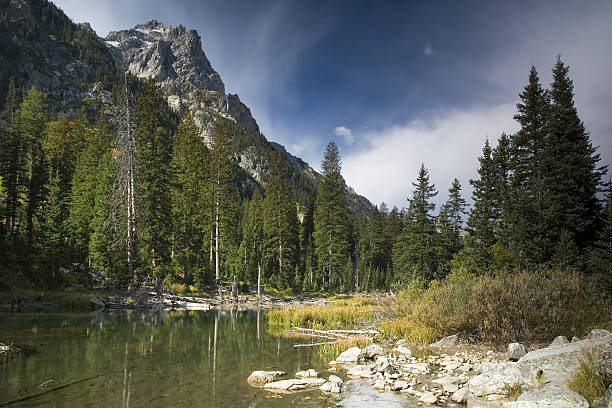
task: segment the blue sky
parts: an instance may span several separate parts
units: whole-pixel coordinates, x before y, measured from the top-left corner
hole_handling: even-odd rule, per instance
[[[453,176],[460,179],[467,197],[471,191],[468,180],[476,176],[477,158],[487,137],[494,141],[504,131],[511,134],[518,128],[512,117],[531,65],[537,66],[544,87],[551,82],[551,70],[559,53],[570,68],[576,94],[576,105],[604,164],[612,162],[612,81],[609,70],[612,64],[612,1],[397,1],[280,1],[112,0],[56,0],[57,4],[76,22],[88,21],[100,36],[155,19],[166,25],[181,25],[198,30],[203,40],[203,47],[214,68],[219,72],[229,92],[237,93],[250,108],[263,133],[318,169],[327,142],[335,140],[340,148],[346,182],[374,202],[404,207],[422,161],[440,192],[437,203],[445,201]]]

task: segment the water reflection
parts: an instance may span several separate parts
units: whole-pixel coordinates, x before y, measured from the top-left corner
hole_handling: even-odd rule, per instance
[[[227,311],[153,312],[125,311],[112,314],[24,314],[16,315],[0,314],[0,342],[33,345],[39,352],[31,357],[12,358],[0,366],[0,402],[39,391],[39,385],[51,379],[61,384],[97,375],[96,378],[37,397],[20,406],[71,407],[76,406],[111,407],[163,407],[206,406],[217,407],[266,406],[278,407],[289,406],[328,406],[318,390],[277,398],[265,391],[248,385],[245,380],[253,370],[283,370],[291,373],[312,367],[321,372],[326,366],[311,349],[292,347],[293,341],[272,336],[265,329],[265,314],[262,310],[244,311]],[[32,334],[32,326],[38,326],[38,334]]]

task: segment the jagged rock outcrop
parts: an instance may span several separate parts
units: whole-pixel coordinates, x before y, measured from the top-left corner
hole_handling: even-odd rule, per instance
[[[258,131],[258,126],[247,106],[242,103],[237,95],[225,95],[225,86],[219,74],[215,71],[202,48],[202,40],[196,30],[187,30],[182,24],[176,27],[166,26],[154,20],[127,30],[111,32],[104,40],[119,64],[127,71],[140,78],[151,78],[157,82],[169,96],[169,103],[176,110],[180,111],[186,107],[191,110],[205,138],[210,135],[210,123],[217,114],[242,124],[245,128]]]

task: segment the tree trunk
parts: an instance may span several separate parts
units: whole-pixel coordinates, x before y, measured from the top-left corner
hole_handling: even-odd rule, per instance
[[[260,301],[262,293],[261,288],[261,265],[262,264],[258,263],[258,271],[257,286],[257,290],[258,298]]]

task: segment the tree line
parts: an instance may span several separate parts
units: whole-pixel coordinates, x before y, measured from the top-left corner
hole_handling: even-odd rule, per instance
[[[515,118],[522,128],[514,135],[502,134],[494,148],[486,141],[479,161],[478,178],[469,181],[473,188],[471,209],[462,197],[460,180],[453,179],[448,199],[435,214],[436,186],[431,183],[428,170],[421,165],[407,209],[388,209],[384,203],[366,213],[349,212],[339,150],[333,141],[326,147],[318,189],[307,197],[305,205],[296,202],[294,177],[281,153],[273,153],[268,163],[265,190],[240,188],[241,170],[234,156],[236,125],[219,116],[207,141],[203,139],[188,109],[180,118],[169,108],[162,90],[152,81],[140,81],[128,76],[116,85],[117,107],[101,113],[95,122],[86,110],[59,118],[49,110],[47,97],[33,87],[21,100],[12,81],[8,84],[7,99],[1,116],[6,125],[2,133],[0,181],[2,276],[3,285],[28,284],[39,287],[57,287],[93,271],[116,285],[139,284],[154,278],[204,288],[234,277],[245,283],[261,282],[269,287],[295,291],[375,291],[416,280],[425,282],[446,277],[451,271],[459,269],[480,273],[541,267],[574,268],[602,275],[610,271],[612,248],[610,193],[603,202],[605,168],[598,167],[599,157],[576,111],[568,66],[558,59],[553,71],[553,81],[548,91],[541,87],[535,66],[521,95]]]

